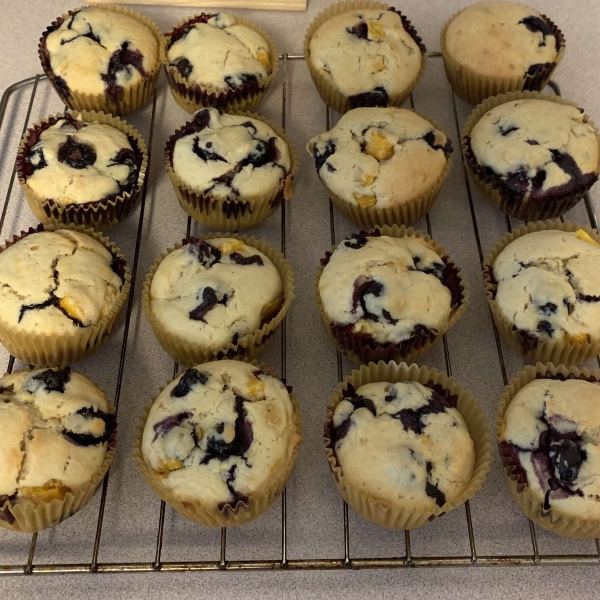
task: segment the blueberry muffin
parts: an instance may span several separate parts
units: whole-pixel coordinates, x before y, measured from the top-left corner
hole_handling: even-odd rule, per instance
[[[388,382],[370,383],[355,389],[349,385],[342,400],[335,408],[330,434],[333,450],[347,486],[370,494],[375,500],[389,504],[396,510],[426,510],[433,513],[435,509],[455,500],[465,489],[472,477],[475,460],[474,446],[465,422],[448,393],[444,394],[413,381],[392,384]]]
[[[319,177],[329,191],[333,202],[343,215],[359,226],[369,225],[363,221],[373,220],[377,224],[410,224],[418,220],[431,208],[450,168],[452,147],[449,139],[428,120],[410,110],[394,108],[357,108],[346,113],[333,129],[310,140],[306,148],[314,159]]]
[[[500,332],[509,329],[518,344],[517,349],[531,360],[544,360],[533,353],[540,347],[596,346],[600,343],[600,244],[583,230],[569,231],[547,228],[522,235],[504,246],[493,260],[488,259],[485,264],[485,271],[488,277],[488,294],[496,320],[501,323]]]
[[[204,525],[238,525],[255,518],[270,506],[283,489],[293,467],[301,439],[298,410],[283,383],[254,365],[239,361],[222,360],[204,364],[187,370],[164,389],[153,403],[143,429],[140,460],[142,472],[154,491],[186,516]]]
[[[121,120],[98,113],[87,112],[82,114],[53,117],[33,127],[24,134],[17,159],[19,180],[32,211],[45,224],[85,224],[102,230],[113,225],[130,212],[134,205],[143,181],[147,161],[145,157],[145,146],[138,133]]]
[[[318,16],[309,29],[305,38],[305,54],[312,78],[324,102],[342,114],[352,108],[364,106],[398,106],[406,99],[419,80],[425,68],[426,50],[415,30],[407,19],[393,8],[372,3],[367,7],[339,13],[344,8],[343,4],[331,6]]]
[[[107,113],[125,115],[136,110],[146,103],[155,88],[160,68],[159,51],[163,42],[162,35],[155,24],[143,15],[126,8],[116,7],[85,7],[72,11],[56,20],[44,33],[40,41],[39,52],[43,69],[61,98],[69,108],[102,110]]]
[[[5,348],[18,359],[28,364],[61,366],[80,360],[93,352],[109,332],[128,291],[130,278],[123,259],[116,251],[107,247],[107,238],[95,238],[78,231],[68,230],[42,231],[30,233],[6,245],[0,253],[0,339]]]
[[[292,198],[291,180],[296,171],[297,157],[287,138],[268,123],[254,115],[238,114],[221,114],[215,108],[206,108],[195,113],[193,120],[177,131],[168,141],[165,151],[167,168],[182,208],[191,216],[202,224],[217,228],[236,230],[252,226],[268,217],[280,203],[283,198]]]
[[[0,455],[3,467],[0,473],[0,526],[23,531],[30,531],[51,526],[72,515],[85,505],[108,468],[107,454],[115,427],[115,418],[112,408],[101,391],[84,376],[74,373],[67,369],[42,369],[5,375],[0,381]],[[43,515],[50,512],[57,521],[43,523]],[[46,505],[57,500],[52,509]]]
[[[269,257],[255,247],[237,238],[215,238],[204,240],[192,238],[183,245],[169,252],[159,260],[156,269],[151,271],[147,280],[149,284],[144,293],[144,304],[148,318],[159,340],[167,352],[180,364],[191,365],[209,360],[216,355],[230,350],[243,352],[249,337],[253,336],[280,313],[284,304],[284,282],[279,270]]]
[[[518,490],[511,485],[511,491],[518,496],[525,492],[526,497],[516,498],[520,506],[526,507],[527,514],[543,527],[554,531],[552,524],[558,522],[557,533],[564,534],[565,522],[595,523],[595,532],[583,537],[597,537],[600,528],[600,386],[597,380],[570,374],[567,379],[564,375],[547,372],[545,376],[539,372],[534,380],[521,387],[511,399],[500,419],[499,441],[501,457],[510,479],[518,485]]]
[[[477,2],[453,16],[443,29],[440,42],[447,76],[453,90],[462,98],[472,104],[477,104],[487,97],[511,91],[542,91],[564,54],[565,45],[563,35],[550,19],[529,7],[514,2]]]
[[[276,70],[278,55],[270,37],[252,23],[227,13],[207,14],[203,13],[182,22],[166,35],[166,54],[163,60],[173,97],[181,107],[191,113],[205,106],[211,106],[224,110],[252,110],[268,89]]]
[[[353,359],[366,363],[381,360],[411,361],[421,354],[455,322],[458,309],[465,310],[465,291],[456,266],[443,255],[443,250],[410,230],[404,235],[381,235],[378,231],[359,234],[343,241],[322,262],[324,266],[318,278],[318,297],[323,323],[328,334],[338,349]]]
[[[583,110],[554,97],[544,97],[540,93],[539,97],[526,96],[508,101],[503,96],[490,100],[490,109],[483,104],[473,113],[467,124],[463,138],[468,162],[477,185],[490,202],[512,216],[526,220],[535,220],[557,217],[573,207],[596,181],[600,172],[598,132]]]

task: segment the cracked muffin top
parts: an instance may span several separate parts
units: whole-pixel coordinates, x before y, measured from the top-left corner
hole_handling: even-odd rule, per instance
[[[511,242],[496,258],[493,265],[493,275],[497,285],[495,300],[499,310],[515,327],[533,339],[574,341],[581,342],[591,339],[600,340],[600,246],[585,231],[569,232],[554,230],[545,230],[527,234]]]
[[[43,130],[39,135],[38,141],[24,154],[23,174],[28,186],[41,198],[51,199],[60,205],[79,204],[97,201],[126,193],[130,193],[137,184],[142,159],[138,149],[126,134],[109,125],[85,122],[67,116]]]
[[[159,46],[154,32],[139,20],[132,16],[99,8],[85,7],[73,13],[56,29],[45,35],[42,49],[54,74],[58,79],[57,83],[61,88],[79,93],[117,96],[126,88],[133,87],[142,81],[158,64]]]
[[[406,29],[403,17],[393,10],[367,9],[351,11],[332,17],[320,26],[309,41],[309,60],[327,81],[348,97],[352,108],[359,106],[386,106],[390,96],[402,94],[413,84],[420,70],[423,58],[418,39],[414,39]]]
[[[272,71],[270,48],[267,42],[257,31],[243,24],[238,24],[234,16],[227,13],[219,13],[202,20],[192,19],[186,24],[173,32],[167,54],[169,65],[177,70],[189,86],[198,85],[220,91],[239,88],[248,83],[263,85]]]
[[[111,254],[108,249],[90,236],[72,230],[56,230],[29,234],[0,253],[0,308],[3,321],[25,333],[50,334],[68,334],[78,328],[96,325],[107,314],[118,300],[124,277],[124,262]]]
[[[544,100],[534,99],[526,99],[504,103],[490,110],[473,127],[470,138],[471,150],[478,164],[499,177],[502,183],[513,193],[526,199],[550,199],[572,194],[591,186],[597,178],[599,169],[599,145],[594,129],[581,109]]]
[[[0,379],[0,458],[2,465],[0,472],[0,506],[4,501],[25,498],[35,501],[50,501],[57,498],[62,500],[70,489],[88,483],[100,468],[105,458],[108,442],[115,425],[115,419],[102,392],[85,377],[66,368],[29,371],[7,375]]]
[[[224,360],[203,364],[188,370],[165,388],[153,403],[143,432],[142,451],[145,461],[177,499],[184,502],[197,502],[220,508],[227,504],[235,506],[238,501],[247,502],[250,494],[259,493],[286,469],[291,453],[300,440],[293,418],[293,405],[288,391],[283,383],[250,364],[239,361]]]
[[[513,462],[522,483],[526,482],[546,510],[555,508],[570,516],[587,519],[600,519],[600,385],[580,379],[537,379],[524,386],[514,397],[506,409],[500,447],[503,456]]]
[[[202,241],[192,238],[186,245],[169,253],[159,265],[153,277],[150,292],[150,310],[162,328],[180,341],[200,345],[207,350],[221,350],[231,343],[237,343],[239,337],[253,333],[277,314],[283,302],[283,292],[281,275],[269,258],[258,250],[234,238],[219,238]]]
[[[524,77],[531,69],[534,73],[537,68],[556,61],[560,44],[554,34],[551,26],[540,13],[526,6],[509,2],[480,2],[469,7],[458,14],[451,22],[446,30],[445,43],[448,54],[462,66],[483,77],[504,78]]]
[[[337,405],[333,414],[331,433],[332,445],[340,468],[349,485],[397,508],[432,510],[458,498],[471,480],[475,461],[474,445],[464,420],[455,405],[457,399],[441,388],[437,391],[416,382],[379,382],[364,385],[355,390],[349,385],[341,402]]]
[[[320,178],[333,193],[351,204],[365,208],[372,207],[385,208],[404,204],[422,195],[432,188],[442,174],[452,149],[450,141],[428,121],[410,110],[391,108],[357,108],[345,114],[334,128],[314,138],[308,143],[307,150],[313,156]]]
[[[193,119],[167,145],[173,170],[184,184],[196,192],[208,193],[219,199],[244,197],[244,199],[261,198],[277,189],[291,171],[291,160],[288,145],[266,123],[246,116],[222,114],[215,108],[205,108],[195,113]]]
[[[392,343],[396,344],[414,337],[426,335],[446,327],[450,316],[453,302],[451,291],[444,283],[445,262],[423,239],[412,236],[398,238],[386,236],[375,237],[360,234],[340,243],[328,260],[319,281],[319,292],[325,313],[335,328],[347,328],[354,334],[372,337],[377,344]]]

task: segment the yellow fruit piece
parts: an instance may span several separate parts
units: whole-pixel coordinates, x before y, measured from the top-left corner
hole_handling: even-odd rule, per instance
[[[382,56],[376,56],[373,62],[373,65],[375,69],[375,71],[380,72],[385,68],[385,62]]]
[[[385,39],[385,32],[383,27],[380,21],[374,20],[369,20],[367,23],[368,32],[368,36],[371,40],[378,41]]]
[[[262,308],[261,313],[261,323],[265,322],[272,319],[279,311],[282,301],[281,297],[278,297],[273,300],[269,302]]]
[[[245,245],[242,241],[238,240],[232,240],[234,241],[224,243],[221,247],[222,254],[227,254],[235,251],[244,250]]]
[[[373,195],[362,195],[355,193],[353,194],[355,201],[363,208],[373,207],[376,203],[376,197]]]
[[[566,332],[565,331],[564,337],[565,341],[572,343],[582,343],[587,342],[588,338],[587,334],[583,333],[584,334],[573,335]]]
[[[269,73],[271,72],[272,68],[272,66],[269,54],[267,51],[261,49],[261,50],[258,51],[256,59],[263,64],[265,66]]]
[[[360,181],[360,185],[364,187],[372,184],[375,178],[373,175],[363,173],[363,177],[361,183]]]
[[[583,230],[581,229],[580,229],[575,232],[576,237],[581,240],[585,242],[587,242],[593,245],[600,247],[600,244],[597,242]]]
[[[62,298],[59,303],[61,309],[70,317],[84,323],[85,319],[83,312],[81,308],[78,304],[76,299],[71,295],[68,294]]]
[[[365,152],[379,161],[385,160],[391,158],[394,154],[394,147],[385,137],[377,133],[373,133],[366,142]]]
[[[248,384],[248,393],[252,396],[256,396],[261,394],[264,392],[265,386],[263,382],[259,379],[253,375],[251,375]]]
[[[20,488],[19,493],[20,496],[28,498],[34,502],[49,502],[55,499],[63,500],[69,488],[63,485],[60,481],[54,480],[50,480],[42,486],[29,486]]]
[[[167,476],[171,472],[183,468],[183,463],[181,460],[173,459],[169,459],[162,462],[159,469],[158,473],[159,477],[163,477]]]

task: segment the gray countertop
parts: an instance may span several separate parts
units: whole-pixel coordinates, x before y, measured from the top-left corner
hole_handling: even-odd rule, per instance
[[[287,253],[297,276],[297,298],[287,319],[287,376],[302,405],[306,438],[288,488],[288,558],[343,558],[342,504],[330,480],[322,443],[322,425],[325,406],[337,380],[336,354],[323,333],[314,302],[314,277],[318,261],[330,244],[329,206],[310,160],[303,150],[308,138],[325,129],[325,111],[302,61],[289,61],[287,131],[301,151],[301,171],[295,182],[296,195],[286,208]],[[201,573],[89,574],[1,578],[2,597],[68,597],[155,598],[329,598],[333,597],[492,598],[549,596],[597,597],[600,565],[561,567],[484,567],[351,571]],[[177,202],[162,163],[162,150],[167,136],[186,120],[186,114],[174,103],[161,74],[147,202],[119,414],[118,453],[110,476],[99,562],[151,562],[154,558],[159,502],[135,470],[130,448],[141,410],[172,373],[174,365],[156,341],[140,309],[141,284],[149,266],[162,251],[185,235],[186,219]],[[430,216],[433,235],[444,246],[466,274],[472,293],[472,304],[466,316],[448,335],[453,375],[478,398],[492,423],[503,384],[480,272],[475,235],[458,153],[452,171]],[[530,0],[529,4],[547,13],[565,33],[567,53],[556,75],[564,96],[581,104],[596,121],[600,120],[600,90],[597,61],[599,43],[600,3],[593,0],[575,2]],[[0,88],[39,72],[37,45],[42,29],[74,4],[64,0],[0,1]],[[508,497],[497,457],[487,481],[471,505],[478,554],[532,554],[528,522]],[[99,493],[85,510],[52,530],[39,535],[33,564],[90,562],[99,507]],[[219,531],[196,527],[167,507],[162,558],[166,561],[219,560]],[[278,559],[280,555],[280,502],[255,522],[227,533],[228,560]],[[411,535],[413,556],[469,555],[469,540],[463,507]],[[415,107],[441,123],[458,146],[451,97],[440,59],[432,59],[414,95]],[[312,0],[306,13],[238,11],[259,23],[273,35],[280,51],[301,54],[304,29],[328,2]],[[408,15],[430,51],[439,49],[439,33],[446,19],[469,2],[455,0],[404,1],[398,6]],[[353,557],[403,556],[404,534],[379,529],[350,513],[350,550]],[[0,138],[0,199],[6,194],[31,91],[28,87],[12,96]],[[113,395],[125,322],[122,316],[108,344],[77,368],[96,379]],[[484,253],[505,230],[505,217],[474,194],[475,213]],[[31,537],[0,530],[0,564],[25,564]],[[595,553],[593,541],[565,541],[538,528],[540,554]],[[2,240],[36,222],[18,189],[13,190]],[[182,18],[202,9],[136,6],[165,30]],[[108,234],[131,260],[134,253],[138,211]],[[32,122],[59,111],[62,106],[46,81],[41,83],[32,109]],[[276,123],[281,121],[281,74],[258,110]],[[281,215],[279,211],[250,232],[279,246]],[[279,334],[260,358],[278,370],[282,367]],[[127,119],[148,139],[150,106]],[[522,360],[503,345],[509,378],[523,366]],[[420,363],[445,370],[441,344]],[[338,240],[356,229],[338,216],[335,221]],[[588,223],[582,204],[569,213],[568,219]],[[472,108],[458,100],[458,122],[464,122]],[[599,184],[592,193],[596,207],[600,201]],[[0,360],[5,365],[8,358],[2,350]],[[346,374],[353,366],[344,360]]]

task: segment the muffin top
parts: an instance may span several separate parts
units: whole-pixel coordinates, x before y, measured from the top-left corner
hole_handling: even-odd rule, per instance
[[[504,415],[504,430],[501,437],[501,452],[515,463],[517,472],[543,504],[545,511],[554,508],[570,516],[587,519],[600,519],[600,388],[598,384],[579,379],[537,379],[527,384],[514,396]]]
[[[88,235],[70,230],[58,230],[54,232],[45,231],[28,235],[0,253],[0,303],[2,320],[24,333],[49,334],[57,335],[74,333],[77,328],[96,325],[111,309],[117,302],[124,279],[124,263],[111,254],[104,246]]]
[[[218,109],[205,108],[196,112],[192,120],[179,133],[172,149],[168,144],[173,169],[184,184],[195,191],[206,193],[219,199],[230,197],[249,199],[260,198],[276,190],[290,173],[291,165],[290,153],[287,144],[265,122],[242,115],[219,114]]]
[[[526,99],[504,103],[490,110],[477,122],[472,131],[470,142],[472,153],[478,163],[499,177],[504,185],[513,193],[526,199],[549,199],[570,194],[590,186],[596,180],[599,167],[599,151],[598,142],[594,129],[581,109],[544,100]]]
[[[189,243],[169,253],[159,265],[153,277],[150,292],[150,310],[162,328],[170,335],[184,342],[201,345],[206,350],[221,350],[231,343],[236,343],[239,337],[256,331],[279,311],[283,301],[282,280],[278,270],[269,258],[255,248],[233,238],[219,238],[203,241],[192,238]]]
[[[366,9],[350,11],[330,18],[312,35],[309,47],[309,60],[327,81],[350,99],[351,107],[362,106],[387,106],[389,97],[405,92],[415,80],[421,68],[422,52],[419,44],[406,29],[401,15],[393,10]]]
[[[478,2],[460,12],[451,22],[446,30],[445,43],[448,54],[462,66],[482,77],[505,78],[524,77],[531,70],[535,73],[536,68],[556,60],[560,43],[554,34],[551,26],[540,13],[526,6],[509,2]]]
[[[196,85],[221,91],[238,88],[251,82],[263,86],[272,71],[270,48],[267,42],[257,31],[243,24],[238,24],[234,16],[227,13],[219,13],[211,16],[204,22],[193,19],[182,27],[176,29],[171,37],[167,57],[170,66],[174,67],[190,86]]]
[[[386,382],[370,383],[355,389],[351,385],[334,411],[331,433],[334,451],[343,474],[349,485],[397,507],[432,510],[454,500],[465,490],[472,477],[475,459],[474,446],[465,422],[455,406],[455,398],[437,392],[414,381],[393,383]]]
[[[74,12],[56,29],[48,34],[43,42],[43,51],[46,55],[53,74],[62,81],[61,86],[77,93],[119,95],[127,88],[135,86],[156,67],[158,61],[159,45],[154,32],[141,21],[134,17],[113,11],[90,7],[86,7]]]
[[[600,245],[582,230],[571,232],[555,230],[544,230],[527,234],[513,241],[498,255],[493,265],[493,274],[497,284],[495,300],[499,310],[514,326],[533,339],[574,341],[581,342],[590,338],[600,340]]]
[[[400,238],[385,236],[380,237],[361,234],[341,242],[330,257],[320,277],[319,290],[325,313],[334,326],[348,328],[352,333],[370,336],[379,344],[399,343],[415,336],[421,336],[438,331],[446,326],[450,316],[452,304],[452,292],[443,284],[446,265],[441,257],[421,238],[410,236]]]
[[[447,162],[447,157],[452,150],[450,141],[428,121],[410,110],[393,108],[357,108],[346,113],[334,128],[314,138],[308,143],[307,150],[314,158],[316,167],[320,177],[331,191],[351,204],[366,208],[374,206],[381,208],[393,207],[410,201],[429,191],[442,174]]]
[[[2,465],[0,472],[0,504],[7,500],[26,498],[36,501],[49,501],[55,498],[62,499],[69,489],[88,483],[100,468],[104,460],[108,441],[115,425],[115,419],[102,392],[85,377],[65,368],[28,371],[7,375],[0,379],[0,458]]]
[[[131,192],[137,184],[141,162],[141,155],[126,134],[109,125],[96,123],[90,123],[67,117],[44,129],[38,137],[37,143],[30,147],[24,156],[23,175],[29,187],[40,197],[54,200],[59,205],[79,204],[102,200],[113,196]]]
[[[203,364],[188,370],[165,388],[156,399],[150,411],[143,433],[142,450],[145,461],[177,499],[184,502],[196,502],[220,508],[227,504],[235,506],[238,501],[246,502],[251,494],[260,493],[285,470],[293,449],[300,441],[293,418],[294,409],[288,391],[282,382],[250,364],[239,361],[224,360]]]

